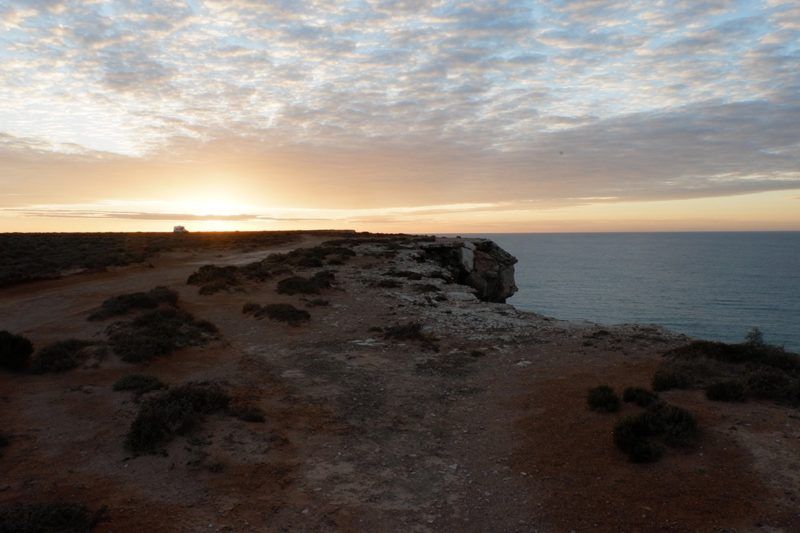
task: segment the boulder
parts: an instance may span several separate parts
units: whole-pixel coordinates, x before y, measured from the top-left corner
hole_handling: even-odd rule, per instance
[[[518,260],[489,239],[441,239],[424,246],[426,256],[439,264],[450,272],[457,282],[474,288],[479,299],[483,301],[503,303],[517,291],[514,278],[514,265]]]

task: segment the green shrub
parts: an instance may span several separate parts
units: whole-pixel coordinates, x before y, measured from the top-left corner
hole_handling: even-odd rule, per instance
[[[620,399],[611,387],[604,385],[595,387],[589,390],[587,396],[587,403],[590,410],[601,412],[615,412],[619,410],[620,406]]]
[[[78,367],[86,358],[85,349],[95,343],[89,341],[74,339],[69,340],[59,341],[42,348],[35,356],[31,362],[30,369],[33,373],[41,374],[51,372],[64,372]]]
[[[757,327],[753,327],[747,334],[745,338],[745,343],[753,346],[762,347],[766,345],[763,335],[762,331]]]
[[[793,379],[785,373],[773,368],[756,368],[747,375],[746,382],[747,391],[752,397],[770,400],[779,403],[793,403],[797,400],[796,395],[798,380]]]
[[[652,438],[652,431],[642,416],[642,414],[625,417],[616,424],[613,431],[613,439],[615,444],[622,452],[626,454],[631,462],[640,463],[654,462],[661,458],[664,451],[663,447],[657,443]]]
[[[662,403],[658,403],[651,406],[641,415],[650,428],[652,434],[659,435],[668,446],[673,447],[686,448],[694,445],[698,437],[698,430],[695,416],[686,410],[673,405]]]
[[[613,439],[616,446],[627,455],[632,462],[652,462],[657,460],[663,455],[663,448],[659,441],[671,447],[686,448],[693,446],[697,441],[699,433],[696,421],[693,415],[684,409],[664,403],[654,403],[644,411],[636,415],[629,416],[624,418],[616,424],[613,433]]]
[[[663,391],[673,389],[682,389],[690,387],[690,380],[686,374],[676,370],[666,369],[661,368],[656,371],[652,379],[652,387],[654,391]]]
[[[277,287],[277,292],[280,294],[294,295],[295,294],[319,294],[320,290],[331,287],[334,280],[334,274],[327,271],[319,271],[310,278],[306,278],[301,276],[293,276],[279,281]]]
[[[130,322],[112,325],[109,329],[109,340],[113,351],[125,361],[133,363],[147,361],[159,356],[167,355],[180,348],[205,344],[211,339],[217,337],[217,328],[207,321],[197,320],[190,314],[181,310],[168,308],[149,311]]]
[[[187,280],[188,285],[204,286],[211,284],[218,284],[225,286],[238,285],[239,283],[237,276],[238,269],[234,266],[218,266],[209,264],[201,266],[195,273],[191,274]]]
[[[167,388],[167,386],[157,378],[152,376],[141,374],[130,374],[119,379],[113,384],[113,391],[132,391],[138,396],[148,392],[159,390]]]
[[[135,453],[156,453],[160,447],[169,442],[174,436],[183,434],[195,428],[202,419],[202,415],[225,409],[229,402],[229,397],[218,385],[205,383],[189,383],[166,391],[145,401],[142,405],[126,437],[126,446]]]
[[[706,387],[705,394],[708,399],[713,401],[734,402],[743,402],[746,398],[745,387],[741,382],[735,381],[723,381],[714,383]]]
[[[726,363],[752,363],[757,365],[770,366],[789,372],[800,373],[800,357],[796,354],[787,352],[782,348],[765,344],[760,340],[754,338],[740,344],[730,344],[712,341],[694,341],[684,346],[669,351],[665,355],[672,358],[689,360],[701,358],[705,358],[720,361]]]
[[[628,403],[634,403],[641,407],[647,407],[656,402],[659,401],[658,395],[646,389],[639,387],[627,387],[623,393],[623,400]]]
[[[91,314],[88,319],[93,321],[106,319],[112,317],[126,314],[133,310],[141,310],[154,309],[163,304],[172,306],[176,306],[178,302],[178,293],[163,286],[159,286],[147,292],[139,292],[115,296],[104,301],[101,305],[100,309]]]
[[[264,412],[259,408],[254,406],[238,406],[229,410],[229,414],[243,421],[254,423],[263,423],[265,420]]]
[[[59,503],[42,503],[20,504],[0,508],[0,533],[85,533],[91,531],[98,523],[104,519],[106,512],[105,507],[95,513],[82,505],[58,502]]]
[[[33,345],[28,339],[22,336],[13,334],[7,331],[0,331],[0,366],[8,370],[16,371],[25,369],[29,363],[30,357],[33,352]]]
[[[258,313],[261,309],[261,306],[258,304],[250,302],[243,305],[242,312],[244,314],[253,315]]]
[[[263,306],[256,316],[266,316],[270,319],[289,323],[291,325],[296,326],[303,322],[310,320],[310,314],[305,310],[296,308],[295,306],[285,303],[277,303]]]

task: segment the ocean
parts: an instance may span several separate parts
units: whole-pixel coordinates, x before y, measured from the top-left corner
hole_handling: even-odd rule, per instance
[[[519,308],[566,320],[586,320],[603,324],[634,323],[657,324],[694,337],[731,342],[740,342],[751,328],[760,327],[767,342],[800,352],[800,232],[702,232],[694,233],[505,234],[473,235],[490,238],[518,258],[516,281],[519,291],[507,302]]]

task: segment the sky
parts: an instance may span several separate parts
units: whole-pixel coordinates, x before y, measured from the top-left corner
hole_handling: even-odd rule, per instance
[[[242,0],[0,0],[0,231],[167,231],[179,223],[196,230],[339,228],[378,231],[430,232],[800,230],[800,4],[795,0],[612,0],[459,2],[442,0],[280,1]]]

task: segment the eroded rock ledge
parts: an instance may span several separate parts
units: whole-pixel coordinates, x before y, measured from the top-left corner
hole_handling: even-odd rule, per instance
[[[487,239],[478,239],[442,238],[430,243],[425,243],[422,247],[428,258],[432,259],[450,272],[458,283],[473,287],[477,291],[476,295],[481,301],[503,303],[517,291],[514,276],[514,269],[517,259],[492,241]]]

